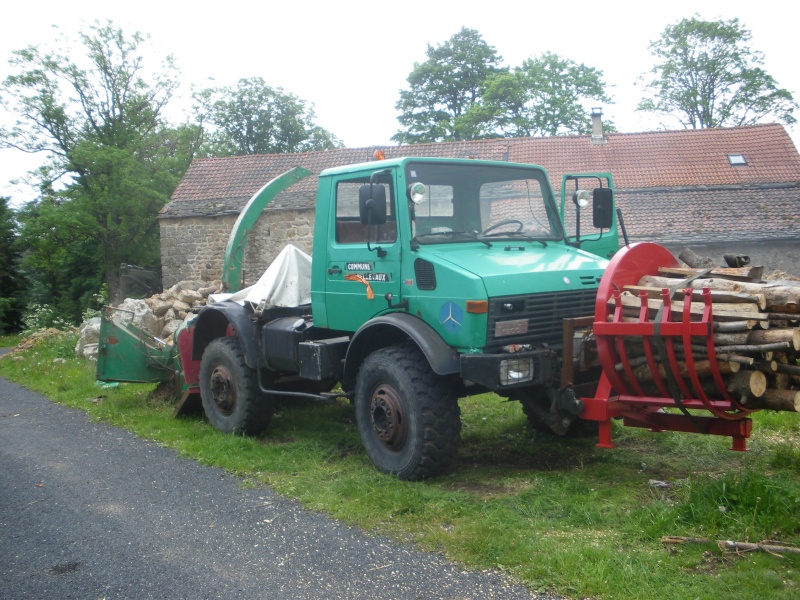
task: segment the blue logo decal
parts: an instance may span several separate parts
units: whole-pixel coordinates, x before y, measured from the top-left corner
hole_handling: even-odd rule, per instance
[[[450,332],[455,333],[461,328],[463,319],[463,311],[455,302],[447,302],[442,307],[440,311],[440,322],[445,329]]]

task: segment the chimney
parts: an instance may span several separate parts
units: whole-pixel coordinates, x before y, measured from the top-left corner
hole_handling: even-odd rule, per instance
[[[602,108],[596,107],[592,109],[591,116],[592,122],[591,145],[601,145],[606,143],[606,139],[604,136],[602,122]]]

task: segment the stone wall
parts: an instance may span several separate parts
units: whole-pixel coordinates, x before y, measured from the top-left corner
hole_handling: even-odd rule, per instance
[[[797,237],[796,209],[786,208],[778,221],[762,219],[747,219],[747,225],[730,223],[726,231],[713,230],[707,224],[716,220],[692,213],[701,209],[711,210],[714,206],[707,194],[701,201],[695,196],[673,204],[684,208],[680,211],[665,211],[658,206],[673,200],[668,193],[637,195],[628,191],[618,191],[617,198],[630,229],[639,232],[630,241],[654,241],[664,245],[677,254],[683,247],[690,247],[703,254],[702,246],[711,245],[704,254],[721,259],[723,253],[741,253],[751,255],[752,263],[800,275],[800,242]],[[164,290],[185,279],[210,282],[221,279],[225,248],[237,214],[228,214],[223,216],[167,218],[160,219],[162,270],[162,279]],[[314,210],[266,209],[247,241],[244,265],[246,284],[254,283],[281,250],[290,243],[311,255],[314,220]],[[770,203],[789,203],[790,207],[796,207],[798,186],[767,191]],[[757,210],[759,205],[752,200],[743,208],[733,205],[727,199],[716,209],[722,212]]]
[[[221,279],[225,249],[237,215],[230,214],[221,216],[205,217],[161,218],[160,224],[162,275],[163,288],[167,289],[182,280],[212,281]],[[291,243],[310,255],[312,247],[314,212],[310,210],[268,210],[264,211],[247,241],[243,270],[247,285],[254,283],[283,248]]]

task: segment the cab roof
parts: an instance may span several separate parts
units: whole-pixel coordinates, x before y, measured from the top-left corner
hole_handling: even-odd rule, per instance
[[[435,164],[454,164],[482,166],[514,167],[528,169],[543,170],[541,166],[522,163],[514,163],[503,161],[478,160],[463,158],[420,157],[409,156],[380,160],[329,168],[322,171],[318,177],[332,176],[367,171],[373,171],[398,167],[403,168],[409,162]]]

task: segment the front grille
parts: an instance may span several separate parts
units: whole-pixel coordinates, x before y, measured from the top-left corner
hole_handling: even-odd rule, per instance
[[[560,346],[562,342],[562,322],[564,318],[587,316],[593,315],[596,295],[596,289],[583,288],[578,290],[496,298],[490,299],[489,306],[486,352],[498,351],[503,346],[511,344],[524,344]],[[510,310],[504,309],[504,305],[510,305]],[[524,333],[520,332],[521,327],[528,330]],[[523,327],[526,320],[528,327]]]

